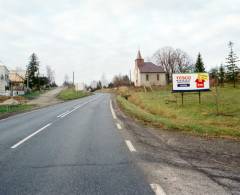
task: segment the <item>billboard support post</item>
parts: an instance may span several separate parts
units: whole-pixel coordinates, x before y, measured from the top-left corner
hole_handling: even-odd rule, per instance
[[[201,104],[201,91],[199,91],[199,104]]]
[[[182,99],[182,106],[183,104],[183,99],[184,93],[182,91],[181,95]]]

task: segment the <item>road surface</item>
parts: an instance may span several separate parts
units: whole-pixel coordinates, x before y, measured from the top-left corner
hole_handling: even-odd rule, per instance
[[[149,184],[145,180],[144,176],[134,162],[134,154],[132,154],[127,146],[125,141],[121,136],[113,118],[109,106],[110,96],[107,94],[98,94],[96,95],[48,107],[31,112],[17,115],[0,121],[0,194],[8,195],[9,194],[132,194],[153,194]]]

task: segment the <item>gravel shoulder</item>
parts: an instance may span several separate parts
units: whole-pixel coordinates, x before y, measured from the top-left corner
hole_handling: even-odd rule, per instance
[[[43,107],[59,103],[63,102],[63,101],[58,99],[57,96],[64,88],[62,87],[58,87],[54,89],[42,94],[37,98],[29,101],[28,102],[27,104],[37,105],[35,106],[39,107]]]
[[[150,183],[156,183],[160,184],[167,194],[236,194],[240,194],[240,142],[238,141],[227,139],[218,139],[193,136],[182,132],[162,130],[145,126],[139,122],[125,115],[119,108],[113,97],[113,105],[121,124],[124,128],[121,132],[122,136],[132,141],[135,145],[137,149],[135,156],[139,165],[143,170]]]

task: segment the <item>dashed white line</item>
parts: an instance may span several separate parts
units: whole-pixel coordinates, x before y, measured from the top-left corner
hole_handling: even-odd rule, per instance
[[[61,116],[59,117],[63,118],[69,114],[73,112],[74,111],[71,111],[67,112]]]
[[[17,148],[18,146],[25,142],[29,139],[42,131],[51,125],[53,124],[51,123],[50,123],[46,125],[33,133],[20,141],[11,147],[13,149]]]
[[[122,128],[120,124],[118,122],[116,125],[119,130],[123,129]]]
[[[132,152],[136,152],[136,150],[132,144],[131,141],[127,140],[125,140],[126,144],[127,145],[129,150]]]
[[[72,110],[68,111],[65,112],[57,116],[59,118],[63,118],[68,115],[70,114],[81,107],[83,107],[83,106],[92,102],[96,100],[97,99],[99,98],[95,98],[93,99],[92,99],[86,102],[79,105],[76,105]]]
[[[162,187],[158,184],[150,184],[150,185],[152,189],[155,193],[157,195],[166,195],[166,194]]]
[[[67,113],[71,111],[67,111],[57,116],[57,118],[59,118],[66,114]]]
[[[112,100],[110,100],[110,107],[112,115],[114,119],[117,119],[115,112],[113,109],[112,102]]]

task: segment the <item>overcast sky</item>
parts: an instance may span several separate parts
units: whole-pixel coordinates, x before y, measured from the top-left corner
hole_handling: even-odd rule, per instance
[[[0,59],[10,70],[17,66],[24,68],[31,53],[34,52],[39,56],[42,73],[45,69],[45,65],[49,65],[55,70],[57,83],[62,83],[65,74],[71,75],[75,70],[76,80],[88,82],[101,78],[103,72],[109,80],[117,73],[128,74],[134,63],[138,48],[140,48],[144,57],[150,57],[158,49],[165,46],[170,46],[184,50],[195,60],[197,53],[201,51],[206,68],[214,67],[224,61],[228,51],[227,44],[229,40],[234,42],[236,51],[240,56],[240,0],[145,0],[50,0],[46,1],[40,0],[0,0]]]

